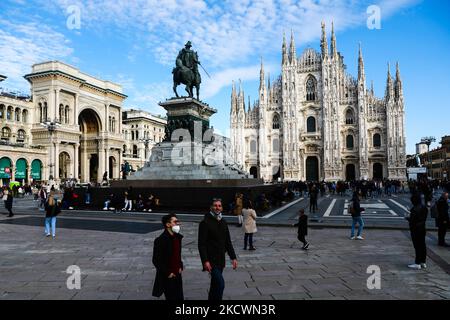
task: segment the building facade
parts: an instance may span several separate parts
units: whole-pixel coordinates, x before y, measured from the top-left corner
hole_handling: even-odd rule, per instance
[[[404,110],[403,90],[398,64],[394,80],[388,66],[385,97],[379,99],[374,95],[373,84],[369,90],[366,86],[366,79],[362,51],[359,47],[358,74],[357,80],[347,73],[342,55],[338,51],[333,27],[331,34],[331,43],[329,48],[324,24],[322,24],[321,53],[311,48],[306,49],[301,56],[297,57],[293,34],[288,48],[284,36],[282,47],[282,73],[274,83],[266,80],[263,63],[261,61],[259,99],[251,105],[249,100],[246,108],[244,93],[241,87],[237,93],[234,82],[231,95],[231,112],[230,117],[232,154],[238,164],[242,165],[249,173],[268,181],[279,179],[288,180],[329,181],[363,179],[406,179],[406,166]]]
[[[31,97],[21,97],[3,92],[0,96],[0,121],[2,133],[0,144],[0,177],[2,184],[15,180],[25,182],[53,180],[57,183],[65,179],[76,178],[81,182],[101,182],[105,171],[110,179],[119,179],[121,164],[127,160],[130,143],[146,144],[142,141],[127,141],[129,121],[123,121],[123,117],[127,117],[127,112],[122,112],[122,105],[125,98],[120,85],[93,77],[80,71],[74,67],[58,61],[51,61],[33,65],[31,73],[24,76],[31,84]],[[143,151],[129,157],[137,164],[145,162]]]
[[[439,179],[443,180],[448,179],[448,176],[450,168],[450,136],[443,136],[440,142],[441,146],[427,152],[427,150],[419,155],[422,166],[427,168],[428,177],[435,179]]]

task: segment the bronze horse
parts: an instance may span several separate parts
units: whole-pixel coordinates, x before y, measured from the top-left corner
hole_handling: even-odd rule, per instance
[[[172,70],[173,76],[173,90],[177,98],[179,97],[176,89],[178,85],[183,84],[186,86],[185,89],[190,97],[193,98],[193,88],[196,87],[196,92],[197,100],[199,100],[199,94],[200,88],[201,78],[196,65],[192,70],[182,65],[181,60],[177,59],[176,63],[177,67]]]

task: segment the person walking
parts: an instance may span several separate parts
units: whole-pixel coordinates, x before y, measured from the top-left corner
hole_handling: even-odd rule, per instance
[[[437,228],[438,226],[438,245],[440,246],[449,247],[450,245],[446,243],[445,238],[446,234],[449,224],[449,215],[448,211],[449,207],[448,200],[448,193],[444,192],[439,199],[436,204],[437,211],[436,224]]]
[[[319,192],[316,186],[314,185],[313,185],[310,191],[310,212],[315,213],[318,208],[317,205],[318,194]]]
[[[362,232],[363,230],[364,224],[361,213],[366,210],[363,208],[361,208],[360,203],[360,198],[358,192],[354,192],[352,198],[351,203],[348,210],[352,217],[351,235],[350,238],[352,240],[365,240],[362,236]],[[356,238],[355,235],[355,228],[357,223],[358,225],[358,232]]]
[[[426,268],[426,244],[425,240],[426,232],[426,221],[428,213],[428,210],[426,206],[422,204],[421,198],[420,194],[415,194],[411,197],[411,201],[413,206],[410,210],[410,215],[406,218],[409,223],[411,237],[415,251],[415,263],[409,264],[408,267],[414,269],[419,269]]]
[[[220,199],[213,199],[210,209],[210,212],[205,215],[203,220],[199,223],[198,240],[198,248],[204,272],[205,270],[210,274],[211,278],[208,300],[213,301],[222,300],[225,285],[222,273],[225,266],[225,252],[231,257],[233,269],[236,269],[238,265],[235,252],[232,244],[230,234],[227,223],[222,217],[223,207]]]
[[[45,206],[46,215],[45,220],[45,234],[48,238],[51,235],[54,239],[56,235],[56,217],[61,211],[61,206],[59,201],[55,194],[55,190],[52,190],[49,195],[46,203]]]
[[[235,202],[234,213],[238,218],[238,227],[242,227],[243,221],[242,211],[243,209],[243,194],[241,193],[237,193],[235,196]]]
[[[153,288],[152,295],[156,297],[160,297],[164,293],[166,300],[173,301],[180,301],[184,300],[182,281],[182,276],[183,264],[181,259],[182,241],[183,236],[180,233],[180,224],[176,214],[170,214],[163,216],[162,223],[164,227],[164,231],[160,236],[155,239],[154,244],[152,261],[156,269],[156,275]]]
[[[307,234],[307,228],[308,218],[306,214],[305,215],[305,211],[303,208],[299,210],[299,221],[295,224],[293,225],[298,227],[298,235],[297,237],[299,241],[303,243],[303,245],[302,249],[304,250],[308,250],[309,246],[309,242],[306,241],[305,237]]]
[[[9,213],[10,214],[6,217],[13,217],[14,215],[12,211],[13,201],[13,194],[11,190],[7,187],[4,191],[3,197],[4,201],[5,208]]]
[[[243,200],[243,208],[242,212],[243,218],[243,225],[245,234],[244,237],[244,250],[247,250],[247,242],[249,245],[249,250],[257,250],[253,245],[253,234],[257,232],[256,221],[257,217],[256,212],[253,208],[252,202],[248,199]]]

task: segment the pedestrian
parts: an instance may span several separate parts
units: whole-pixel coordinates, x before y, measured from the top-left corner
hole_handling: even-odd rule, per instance
[[[256,222],[257,216],[252,204],[249,199],[243,199],[243,208],[242,212],[243,218],[243,223],[245,235],[244,236],[244,250],[247,250],[247,242],[249,245],[249,250],[257,250],[253,245],[253,234],[257,232]]]
[[[13,199],[13,194],[10,188],[6,187],[6,188],[4,191],[3,197],[5,208],[9,213],[10,214],[6,217],[13,217],[14,215],[12,211]]]
[[[153,256],[152,261],[156,269],[156,275],[154,283],[152,295],[158,297],[159,297],[164,293],[166,300],[175,301],[180,301],[184,300],[182,282],[182,276],[183,264],[181,259],[182,241],[183,236],[180,233],[180,224],[176,214],[170,214],[163,216],[162,221],[164,228],[164,232],[154,240]]]
[[[351,235],[350,238],[352,240],[356,239],[361,240],[365,240],[362,236],[363,226],[364,228],[364,222],[361,213],[366,210],[360,206],[360,198],[359,193],[355,191],[352,198],[351,203],[349,206],[348,210],[352,217]],[[355,237],[355,228],[357,223],[358,225],[358,232],[356,238]]]
[[[109,172],[105,171],[102,178],[102,185],[108,185],[108,173]]]
[[[235,252],[231,240],[229,229],[225,219],[222,218],[223,207],[221,199],[213,199],[212,204],[210,208],[210,212],[205,215],[203,220],[199,223],[198,242],[198,247],[203,269],[210,274],[211,278],[208,300],[213,301],[222,300],[225,285],[222,273],[225,266],[225,253],[227,253],[232,261],[233,270],[237,268],[237,261]]]
[[[426,268],[426,244],[425,240],[426,232],[426,221],[428,213],[428,210],[426,206],[422,204],[421,197],[419,194],[415,194],[411,197],[411,201],[413,206],[410,210],[410,215],[405,218],[409,221],[409,225],[411,237],[415,251],[415,263],[409,264],[408,267],[414,269],[421,269]]]
[[[448,200],[448,193],[444,192],[441,196],[437,202],[436,207],[437,210],[436,225],[438,228],[438,245],[440,246],[449,247],[450,245],[446,243],[445,238],[446,234],[449,224],[449,215],[448,211],[449,207]]]
[[[238,220],[238,227],[242,227],[243,221],[242,211],[243,209],[243,194],[241,193],[236,193],[235,198],[234,214],[237,216]]]
[[[91,197],[92,187],[90,181],[87,185],[87,187],[85,195],[85,203],[86,205],[90,205],[91,203]]]
[[[306,241],[305,236],[307,235],[307,231],[308,227],[307,228],[308,218],[306,214],[305,215],[305,211],[303,208],[299,210],[299,221],[295,224],[293,225],[298,227],[298,235],[297,237],[299,241],[303,243],[303,245],[302,249],[304,250],[308,250],[309,246],[309,242]]]
[[[318,208],[317,205],[318,191],[315,185],[313,185],[310,191],[310,212],[311,212],[315,213]]]
[[[46,203],[45,206],[46,215],[45,220],[45,233],[48,238],[51,234],[54,239],[56,235],[56,217],[61,211],[61,207],[60,202],[55,194],[55,190],[51,190]]]
[[[132,201],[129,196],[128,191],[125,191],[124,194],[124,208],[122,208],[122,211],[131,211],[132,207]]]

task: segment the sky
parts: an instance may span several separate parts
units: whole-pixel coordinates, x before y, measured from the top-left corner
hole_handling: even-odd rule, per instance
[[[178,52],[189,39],[210,77],[203,72],[200,99],[219,111],[211,119],[211,124],[218,133],[229,136],[231,83],[240,79],[247,99],[256,100],[258,94],[260,62],[262,58],[266,74],[273,80],[280,75],[282,38],[285,31],[288,39],[293,31],[298,56],[309,46],[320,51],[321,20],[326,23],[328,38],[333,20],[337,41],[337,48],[344,57],[348,73],[357,77],[358,46],[361,41],[367,84],[374,80],[375,95],[384,97],[388,62],[394,75],[396,61],[400,66],[405,101],[407,153],[415,153],[415,145],[423,136],[435,136],[437,141],[431,147],[437,147],[441,137],[450,134],[449,102],[450,98],[450,0],[377,0],[367,1],[345,0],[229,0],[221,1],[209,0],[110,0],[0,0],[0,74],[8,77],[0,86],[29,93],[29,83],[22,77],[30,72],[32,64],[50,60],[59,60],[74,66],[87,74],[122,85],[123,91],[128,97],[124,103],[124,108],[138,108],[157,114],[165,114],[158,102],[172,97],[172,69]],[[184,94],[184,86],[178,86],[178,92]]]

